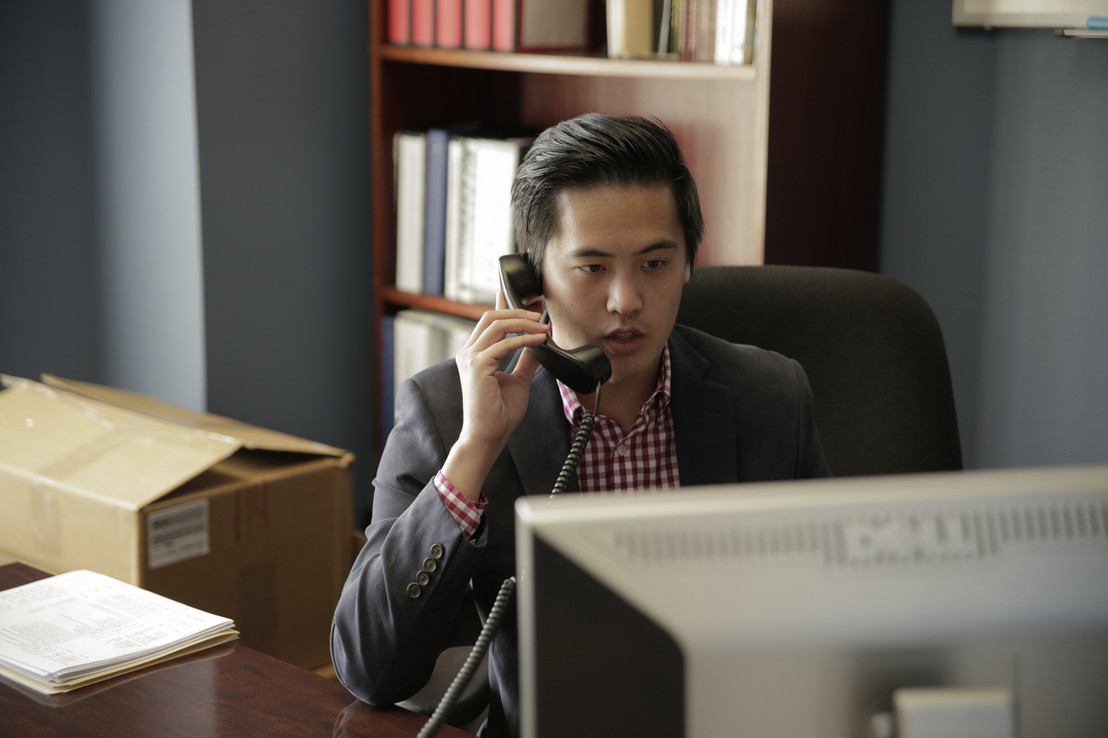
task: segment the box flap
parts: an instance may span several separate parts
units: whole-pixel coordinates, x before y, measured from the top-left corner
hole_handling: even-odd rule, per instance
[[[238,439],[245,449],[279,451],[338,457],[346,455],[347,451],[209,413],[200,413],[164,403],[148,395],[86,382],[65,379],[44,373],[42,378],[44,383],[87,397],[185,427],[199,429]]]
[[[138,510],[234,453],[242,446],[238,438],[201,429],[184,427],[26,379],[2,376],[6,389],[0,393],[0,466],[47,485],[95,497],[125,509]]]

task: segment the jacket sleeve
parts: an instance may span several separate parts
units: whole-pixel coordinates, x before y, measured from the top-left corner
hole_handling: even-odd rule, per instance
[[[790,359],[796,376],[797,436],[797,466],[795,477],[799,479],[829,477],[831,472],[826,461],[820,437],[816,425],[814,403],[809,381],[805,372],[799,363]]]
[[[458,376],[452,363],[402,384],[396,401],[397,421],[388,439],[374,482],[373,517],[366,531],[367,541],[352,567],[335,611],[331,632],[331,656],[338,678],[357,698],[375,705],[391,704],[408,698],[426,684],[438,655],[454,638],[471,576],[483,553],[484,540],[468,541],[456,521],[445,508],[432,481],[461,425],[460,391],[452,392]]]

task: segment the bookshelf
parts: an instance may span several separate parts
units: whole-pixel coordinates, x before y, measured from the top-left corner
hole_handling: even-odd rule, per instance
[[[706,223],[705,239],[697,262],[701,264],[807,264],[872,269],[876,266],[887,8],[882,0],[759,0],[756,56],[751,65],[733,66],[658,60],[612,60],[601,55],[519,54],[397,47],[385,44],[386,0],[370,0],[371,143],[373,178],[374,319],[411,306],[476,319],[485,308],[399,291],[392,285],[395,272],[395,203],[393,197],[392,135],[400,129],[420,129],[466,120],[541,128],[583,112],[656,115],[675,132],[699,186]]]

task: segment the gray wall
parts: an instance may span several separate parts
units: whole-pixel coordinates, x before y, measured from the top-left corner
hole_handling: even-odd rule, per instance
[[[352,450],[359,456],[355,466],[355,519],[365,518],[374,459],[370,309],[367,3],[362,2],[171,0],[0,0],[0,372],[35,378],[45,372],[147,392],[169,402],[214,412]]]
[[[95,179],[89,10],[85,4],[70,2],[19,2],[0,0],[0,372],[33,377],[44,370],[77,378],[102,377],[101,286],[96,276],[100,261]]]
[[[100,381],[160,395],[165,400],[199,410],[205,402],[204,349],[195,112],[189,2],[148,3],[137,0],[102,0],[96,3],[7,1],[0,5],[0,119],[0,244],[4,248],[0,280],[5,320],[0,325],[0,371],[36,377],[43,371]]]
[[[355,521],[367,514],[375,461],[373,428],[370,215],[368,136],[368,4],[359,0],[233,0],[193,0],[199,126],[209,409],[215,412],[355,451]]]
[[[193,50],[189,0],[151,3],[143,0],[102,0],[90,5],[90,34],[95,195],[97,206],[100,299],[103,372],[107,383],[158,395],[165,401],[199,410],[205,408],[205,347]]]
[[[948,4],[897,0],[892,7],[881,262],[881,270],[916,287],[932,303],[942,324],[950,353],[967,467],[999,467],[1108,461],[1108,226],[1108,40],[1066,39],[1047,30],[951,28]]]

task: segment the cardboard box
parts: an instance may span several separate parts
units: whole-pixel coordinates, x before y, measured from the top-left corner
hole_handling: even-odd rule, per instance
[[[194,413],[132,392],[44,375],[42,383],[3,375],[0,414],[0,547],[27,563],[54,573],[89,568],[236,621],[243,644],[307,669],[329,663],[328,639],[331,617],[350,566],[352,453],[210,414]]]

